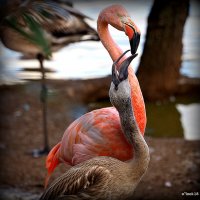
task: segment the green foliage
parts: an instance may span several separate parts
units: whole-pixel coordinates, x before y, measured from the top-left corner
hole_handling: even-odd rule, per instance
[[[18,21],[15,16],[9,16],[5,19],[6,23],[9,27],[13,29],[23,36],[24,38],[28,40],[35,45],[36,45],[41,49],[41,53],[47,58],[50,58],[52,53],[51,52],[50,45],[48,41],[45,37],[44,31],[40,25],[30,14],[24,13],[23,15],[22,13],[22,18],[26,26],[25,27],[21,24]]]

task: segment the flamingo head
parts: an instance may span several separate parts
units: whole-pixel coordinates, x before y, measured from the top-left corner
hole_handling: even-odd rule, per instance
[[[131,97],[131,92],[130,85],[128,79],[128,68],[131,62],[137,55],[137,54],[132,55],[127,58],[121,63],[119,67],[117,67],[117,64],[119,61],[124,55],[124,54],[128,52],[127,50],[126,52],[121,55],[113,64],[112,69],[112,80],[109,92],[110,100],[113,105],[114,106],[118,109],[122,108],[126,103],[124,102],[130,101]]]
[[[107,8],[109,10],[110,14],[109,18],[110,22],[111,26],[112,25],[119,30],[124,31],[127,36],[128,36],[130,44],[132,56],[133,55],[136,53],[140,40],[140,31],[129,15],[126,9],[121,5],[113,5]]]
[[[114,5],[109,6],[102,10],[99,15],[98,20],[97,29],[102,42],[105,43],[107,43],[102,41],[105,33],[105,29],[104,29],[106,24],[109,24],[115,28],[121,31],[125,32],[125,33],[128,37],[130,42],[131,52],[134,55],[136,53],[140,40],[140,32],[139,28],[138,28],[130,17],[127,11],[123,6],[118,4],[114,4]]]

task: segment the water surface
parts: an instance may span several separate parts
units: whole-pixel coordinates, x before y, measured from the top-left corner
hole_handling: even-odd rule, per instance
[[[111,69],[112,62],[107,52],[100,42],[90,42],[75,43],[68,46],[53,54],[52,61],[45,61],[45,67],[50,69],[56,73],[48,73],[47,77],[51,79],[75,79],[79,78],[83,79],[103,77],[111,73]],[[200,24],[198,23],[200,20],[200,6],[198,1],[191,0],[190,15],[187,20],[184,31],[184,35],[183,39],[184,47],[183,51],[181,73],[190,77],[200,77],[200,50]],[[22,70],[25,69],[38,68],[39,64],[37,60],[33,59],[29,60],[20,60],[21,54],[5,48],[0,44],[1,63],[0,72],[1,72],[0,83],[5,83],[9,84],[18,82],[24,79],[40,79],[40,72],[31,72],[27,70]],[[126,8],[135,22],[139,27],[141,31],[141,41],[138,50],[138,55],[132,63],[135,70],[137,69],[142,53],[145,38],[147,23],[147,18],[153,1],[137,0],[135,1],[124,1],[123,4]],[[74,6],[95,20],[89,21],[92,27],[96,28],[96,22],[99,12],[105,7],[114,3],[121,3],[121,1],[74,1]],[[122,49],[124,51],[130,48],[128,40],[124,33],[110,27],[111,34],[117,43]]]

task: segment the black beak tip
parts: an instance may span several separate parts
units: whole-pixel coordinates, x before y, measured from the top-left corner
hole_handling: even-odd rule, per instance
[[[134,55],[137,51],[139,45],[140,39],[140,34],[137,32],[135,32],[135,34],[131,40],[130,40],[131,54]]]
[[[117,69],[116,63],[119,62],[119,61],[128,51],[125,52],[117,59],[118,60],[114,62],[112,66],[112,81],[115,87],[115,90],[118,90],[118,85],[124,80],[128,78],[128,68],[132,60],[138,55],[137,53],[130,56],[123,61],[120,66],[119,71]]]

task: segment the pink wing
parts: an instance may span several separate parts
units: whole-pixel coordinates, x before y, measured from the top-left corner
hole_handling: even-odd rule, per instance
[[[66,130],[61,141],[53,148],[48,155],[46,161],[46,167],[48,171],[48,174],[46,178],[46,184],[50,176],[53,172],[57,165],[61,162],[67,163],[71,165],[75,165],[96,156],[108,156],[116,158],[123,161],[129,160],[133,155],[133,151],[131,145],[127,142],[121,129],[120,121],[118,111],[113,107],[109,107],[92,111],[82,116],[73,122]],[[141,129],[145,129],[146,122],[144,119],[143,123],[139,123]],[[141,116],[144,116],[145,112],[142,112]],[[144,134],[144,132],[141,133]]]
[[[112,107],[95,110],[84,115],[75,121],[69,126],[65,132],[61,141],[61,146],[60,146],[58,155],[61,162],[66,162],[72,165],[75,165],[96,156],[109,156],[117,158],[121,160],[129,160],[132,156],[132,149],[126,140],[122,132],[120,124],[119,117],[117,110]]]

